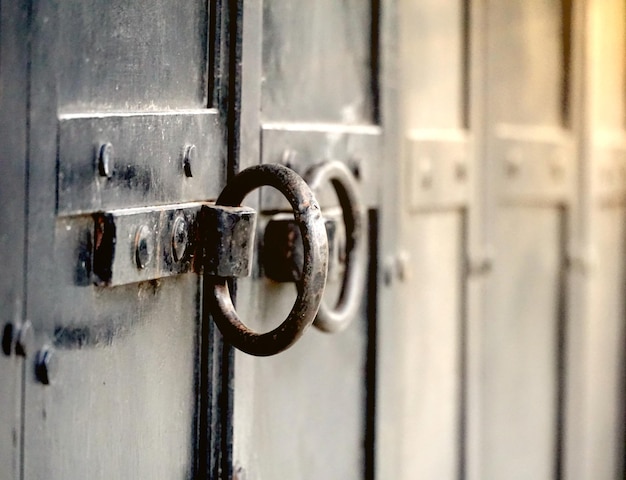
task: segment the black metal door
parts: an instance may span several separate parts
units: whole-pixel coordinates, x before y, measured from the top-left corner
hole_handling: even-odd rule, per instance
[[[0,247],[5,257],[1,288],[4,357],[0,358],[0,431],[2,478],[201,478],[218,475],[222,434],[219,410],[221,382],[221,343],[208,319],[203,324],[201,277],[189,271],[191,262],[184,250],[191,202],[215,198],[224,185],[228,168],[228,5],[219,2],[163,0],[144,2],[70,0],[61,2],[2,2],[1,76],[2,176],[0,187],[2,206]],[[97,222],[121,218],[109,244],[113,274],[96,259],[108,227]],[[35,336],[29,341],[27,320]]]
[[[12,140],[3,142],[1,252],[10,252],[4,266],[12,274],[1,279],[3,338],[0,454],[7,478],[228,478],[235,476],[283,478],[356,478],[373,475],[375,326],[381,138],[378,67],[379,3],[311,4],[260,3],[157,0],[153,2],[67,0],[2,5],[2,91],[0,122]],[[216,307],[200,274],[205,237],[198,233],[202,203],[215,198],[238,169],[261,163],[281,163],[308,177],[320,201],[332,252],[325,311],[315,323],[333,336],[310,329],[298,345],[273,359],[235,355],[213,324],[210,311]],[[304,273],[283,279],[281,251],[271,248],[289,237],[289,204],[266,191],[245,201],[260,209],[253,278],[239,283],[239,312],[251,327],[263,331],[286,315]],[[5,158],[17,159],[8,170]]]

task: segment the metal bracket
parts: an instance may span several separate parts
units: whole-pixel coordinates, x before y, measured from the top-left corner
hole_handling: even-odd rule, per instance
[[[571,200],[575,181],[575,166],[574,145],[571,133],[560,128],[540,127],[527,127],[515,125],[499,125],[496,132],[495,147],[501,163],[498,174],[499,197],[504,204],[565,204]]]
[[[149,112],[133,114],[75,115],[62,115],[59,121],[57,196],[57,212],[59,216],[86,214],[96,211],[181,202],[188,202],[216,197],[225,179],[223,164],[222,133],[217,111],[209,109],[169,112]]]
[[[114,286],[171,276],[193,271],[223,277],[239,277],[250,275],[256,216],[256,211],[247,207],[228,207],[207,203],[189,203],[152,207],[146,207],[93,213],[94,231],[92,266],[93,281],[98,285]]]
[[[417,130],[409,132],[406,145],[408,169],[407,175],[409,198],[409,207],[411,212],[428,211],[463,207],[468,203],[469,197],[472,172],[471,149],[471,136],[463,130]]]

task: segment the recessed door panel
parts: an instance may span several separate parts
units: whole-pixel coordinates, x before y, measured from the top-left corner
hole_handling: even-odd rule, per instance
[[[372,122],[374,107],[372,67],[371,56],[376,47],[372,48],[372,33],[375,29],[372,2],[353,0],[341,2],[327,0],[312,2],[305,0],[285,2],[278,0],[270,0],[263,3],[263,44],[262,113],[264,121],[293,121],[355,124]]]
[[[544,2],[540,0],[526,1],[514,1],[490,4],[488,10],[491,41],[488,48],[490,76],[495,80],[490,82],[489,97],[494,100],[491,104],[491,117],[493,121],[503,121],[519,124],[559,125],[562,120],[563,90],[566,79],[563,33],[570,27],[561,23],[562,7],[561,2]]]
[[[156,2],[138,2],[89,0],[59,2],[58,52],[63,66],[59,71],[58,107],[64,112],[155,110],[205,107],[207,103],[208,73],[207,39],[208,5],[203,1],[180,2],[173,0],[160,0]]]
[[[489,300],[483,326],[484,368],[482,377],[484,418],[483,443],[483,478],[540,479],[553,479],[556,459],[558,390],[558,363],[559,309],[561,254],[561,216],[559,209],[509,207],[502,209],[496,228],[498,245],[506,246],[506,257],[496,264],[489,282]]]
[[[406,340],[401,355],[403,393],[402,430],[402,479],[425,478],[457,479],[461,459],[460,448],[463,379],[462,358],[463,330],[462,255],[463,212],[453,210],[439,213],[424,212],[408,217],[405,235],[414,239],[411,250],[406,252],[404,279],[399,292],[402,302],[400,327]]]
[[[580,219],[577,256],[579,265],[572,273],[577,295],[572,298],[578,320],[572,333],[571,378],[569,385],[570,399],[569,420],[571,433],[568,437],[566,456],[567,474],[574,480],[592,478],[622,478],[624,474],[624,414],[624,310],[624,214],[626,155],[625,107],[626,49],[626,5],[619,0],[586,2],[580,10],[581,26],[578,43],[585,60],[584,80],[581,84],[581,97],[585,99],[580,134],[586,148],[581,151],[581,168],[584,173],[579,188],[579,207]]]
[[[624,262],[614,260],[624,258],[626,234],[625,223],[626,213],[622,205],[597,211],[596,218],[598,230],[597,244],[598,248],[597,281],[591,287],[592,296],[589,320],[587,325],[588,359],[587,407],[592,421],[587,424],[588,429],[584,439],[588,449],[587,478],[617,478],[621,476],[624,467],[622,446],[624,435],[623,417],[624,401],[623,397],[625,356],[623,346],[626,333],[624,320],[625,310],[623,298],[623,287],[626,277]]]

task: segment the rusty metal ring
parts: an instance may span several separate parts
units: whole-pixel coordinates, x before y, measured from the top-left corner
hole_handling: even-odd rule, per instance
[[[322,185],[330,181],[335,189],[343,214],[343,219],[346,231],[346,263],[345,272],[339,298],[334,308],[329,308],[322,300],[314,325],[325,332],[336,332],[345,328],[355,316],[362,297],[366,260],[366,251],[364,239],[365,226],[366,222],[364,208],[359,196],[356,180],[346,165],[338,161],[327,161],[312,167],[305,176],[309,185],[313,191],[317,191]]]
[[[254,332],[241,322],[235,310],[230,296],[226,277],[212,277],[207,279],[213,290],[211,297],[213,318],[225,339],[238,349],[252,355],[261,356],[269,356],[282,352],[298,340],[313,321],[317,313],[325,286],[328,266],[328,245],[324,222],[319,205],[310,188],[300,176],[290,169],[281,165],[265,164],[245,169],[229,181],[217,200],[215,204],[229,206],[239,206],[247,194],[253,190],[262,186],[272,186],[281,192],[288,200],[293,210],[295,219],[299,226],[303,238],[304,264],[301,278],[297,283],[297,298],[287,318],[275,329],[265,333]]]

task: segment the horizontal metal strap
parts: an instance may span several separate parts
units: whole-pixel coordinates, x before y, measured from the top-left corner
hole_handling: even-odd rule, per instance
[[[91,264],[93,282],[99,285],[112,286],[162,278],[192,271],[224,277],[238,277],[250,275],[256,219],[256,213],[252,208],[216,206],[212,203],[188,203],[151,207],[113,210],[93,213],[93,252]]]

